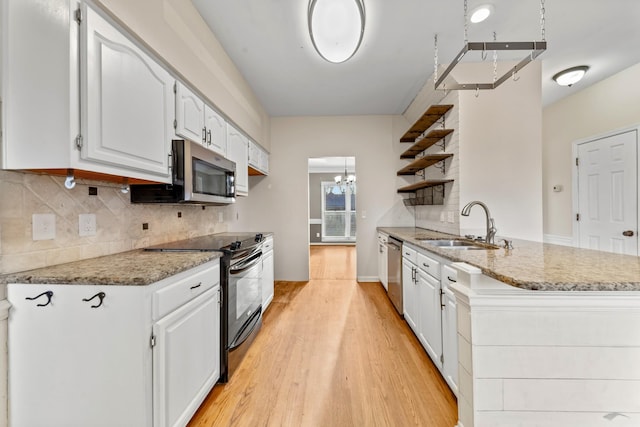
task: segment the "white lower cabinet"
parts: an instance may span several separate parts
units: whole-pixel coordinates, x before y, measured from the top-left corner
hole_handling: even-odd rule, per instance
[[[263,244],[263,260],[262,293],[262,309],[263,313],[268,307],[274,298],[274,262],[273,241],[273,237],[267,237]]]
[[[130,426],[135,427],[184,426],[218,379],[220,346],[219,287],[219,261],[215,260],[147,286],[54,285],[9,284],[7,290],[10,304],[8,340],[9,358],[9,424],[13,427],[49,426],[54,427],[95,427]]]
[[[153,358],[154,404],[154,426],[185,426],[220,376],[220,328],[212,328],[211,325],[220,325],[220,310],[219,287],[216,287],[169,314],[154,324],[153,329],[156,342]]]
[[[455,283],[456,271],[449,266],[449,262],[421,248],[405,243],[403,247],[403,266],[402,270],[404,317],[411,328],[433,362],[439,370],[456,396],[458,392],[458,363],[456,313],[456,303],[455,296],[448,287],[448,283]]]

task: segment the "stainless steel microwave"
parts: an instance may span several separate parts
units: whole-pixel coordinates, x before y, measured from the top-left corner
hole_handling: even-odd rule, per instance
[[[130,186],[130,197],[132,203],[185,203],[219,205],[225,205],[235,202],[235,163],[205,148],[199,144],[186,140],[173,140],[172,145],[171,162],[172,184],[138,184]]]

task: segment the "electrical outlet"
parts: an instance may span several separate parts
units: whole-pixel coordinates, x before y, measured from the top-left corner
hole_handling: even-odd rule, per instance
[[[319,238],[320,237],[320,233],[316,233],[316,238]]]
[[[51,240],[55,239],[56,235],[56,231],[55,229],[56,225],[55,214],[32,214],[32,238],[34,241],[41,240]]]
[[[218,214],[218,222],[220,223],[224,222],[224,214],[221,210]]]
[[[96,214],[79,214],[79,236],[92,236],[96,234]]]

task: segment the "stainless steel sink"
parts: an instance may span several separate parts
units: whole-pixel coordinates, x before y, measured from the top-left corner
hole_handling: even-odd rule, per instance
[[[448,240],[438,240],[420,239],[421,242],[441,248],[445,249],[468,250],[491,250],[499,248],[493,245],[482,243],[473,242],[465,240],[458,240],[454,239]]]

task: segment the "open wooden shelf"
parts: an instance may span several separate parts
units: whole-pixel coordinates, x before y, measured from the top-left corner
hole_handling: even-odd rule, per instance
[[[429,132],[425,137],[417,142],[404,152],[400,157],[402,159],[410,158],[414,158],[420,153],[438,142],[454,131],[451,129],[434,129]]]
[[[453,153],[445,153],[439,154],[427,155],[419,158],[414,161],[397,172],[397,175],[413,175],[417,172],[428,167],[453,156]]]
[[[427,110],[405,134],[401,137],[400,142],[412,142],[430,127],[453,107],[453,105],[432,105]]]
[[[453,180],[429,180],[421,181],[417,183],[397,189],[397,193],[414,193],[419,190],[427,188],[432,187],[443,185],[455,181]]]

